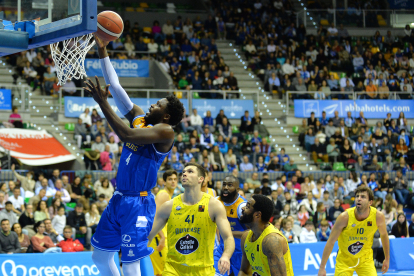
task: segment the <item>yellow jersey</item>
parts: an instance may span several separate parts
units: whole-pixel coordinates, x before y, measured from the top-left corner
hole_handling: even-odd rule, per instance
[[[348,224],[343,230],[339,237],[338,242],[339,252],[345,255],[346,257],[359,258],[368,254],[373,254],[372,247],[374,235],[377,230],[376,217],[377,208],[370,207],[370,211],[369,215],[366,219],[362,221],[358,221],[355,217],[355,207],[345,210],[348,214]]]
[[[287,276],[294,276],[293,270],[290,251],[287,239],[282,233],[271,224],[262,232],[262,233],[256,241],[252,242],[251,241],[253,234],[254,233],[250,230],[246,238],[244,245],[244,250],[246,254],[248,260],[252,268],[253,275],[258,276],[266,276],[271,275],[267,256],[263,253],[262,248],[262,244],[265,237],[271,233],[275,233],[283,237],[286,242],[287,246],[287,251],[284,255],[284,259],[286,267]]]
[[[210,188],[208,188],[207,194],[212,195],[210,196],[216,197],[216,191]]]
[[[167,227],[168,239],[168,249],[167,262],[196,267],[206,267],[214,265],[214,259],[213,255],[216,229],[216,223],[211,220],[208,210],[210,200],[212,196],[204,192],[202,199],[197,203],[193,205],[185,205],[182,201],[181,194],[173,199],[173,204]]]

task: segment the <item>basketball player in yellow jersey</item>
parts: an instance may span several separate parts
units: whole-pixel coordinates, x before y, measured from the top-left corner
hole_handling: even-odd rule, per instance
[[[206,193],[214,197],[218,196],[217,195],[215,190],[210,188],[208,188],[208,183],[209,177],[210,176],[206,175],[206,178],[202,185],[201,190],[201,191]]]
[[[150,243],[150,247],[154,248],[154,253],[150,255],[151,260],[154,270],[155,276],[161,276],[164,269],[165,262],[168,250],[166,246],[167,232],[167,227],[164,227],[155,237]],[[171,200],[178,181],[177,172],[173,170],[169,170],[163,173],[163,177],[165,184],[163,190],[159,191],[155,199],[157,210],[161,207],[161,205],[170,200]]]
[[[319,271],[317,276],[326,276],[325,266],[329,258],[336,240],[338,240],[339,251],[336,259],[335,276],[351,276],[355,272],[360,276],[376,276],[377,274],[373,259],[372,245],[375,232],[379,230],[384,252],[385,258],[383,262],[382,271],[383,274],[388,272],[390,256],[388,235],[386,229],[385,218],[382,212],[377,212],[376,208],[371,207],[374,196],[372,190],[366,187],[359,187],[355,192],[355,201],[356,207],[349,208],[338,217],[334,225],[329,238],[325,246]]]
[[[241,241],[241,247],[243,251],[241,266],[238,276],[290,276],[294,276],[290,252],[287,240],[282,233],[269,222],[273,212],[274,206],[272,201],[267,197],[263,195],[254,195],[248,201],[245,207],[242,208],[242,215],[239,221],[250,227],[251,230],[243,234]]]
[[[196,163],[187,163],[182,173],[182,177],[181,182],[184,189],[184,193],[165,203],[158,209],[155,217],[153,227],[147,239],[152,240],[155,236],[165,225],[168,221],[167,231],[168,241],[168,252],[163,274],[163,276],[214,276],[215,274],[213,254],[216,230],[217,226],[224,240],[224,251],[219,262],[219,270],[223,274],[229,271],[230,265],[230,259],[233,253],[235,246],[234,240],[224,206],[216,199],[210,195],[201,191],[201,187],[206,175],[205,169],[200,165]]]

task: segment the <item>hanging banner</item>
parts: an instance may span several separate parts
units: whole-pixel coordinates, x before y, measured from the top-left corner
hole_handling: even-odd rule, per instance
[[[32,130],[12,128],[7,128],[3,129],[0,129],[0,141],[1,151],[10,150],[11,156],[19,160],[26,165],[35,166],[50,165],[70,161],[77,158],[68,151],[68,150],[51,135],[44,130],[39,131],[37,130]]]
[[[127,77],[131,78],[140,77],[149,77],[149,60],[120,60],[112,59],[111,62],[119,78],[120,77]],[[86,74],[90,77],[96,76],[103,77],[103,75],[99,59],[87,59],[84,61]]]
[[[0,110],[11,110],[12,108],[11,90],[9,89],[0,89]]]

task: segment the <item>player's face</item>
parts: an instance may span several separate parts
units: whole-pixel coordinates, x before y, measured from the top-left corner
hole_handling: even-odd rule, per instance
[[[165,113],[166,107],[168,103],[167,99],[164,98],[160,100],[155,104],[152,104],[149,109],[149,112],[146,113],[145,117],[144,117],[147,124],[151,124],[154,125],[160,123],[163,119],[165,115]]]
[[[238,194],[237,190],[236,183],[234,183],[234,179],[229,177],[226,177],[223,182],[221,192],[221,199],[225,202],[229,203],[234,201]]]
[[[355,198],[355,202],[357,211],[362,212],[366,211],[366,210],[370,205],[371,207],[372,201],[369,200],[369,197],[367,192],[361,192],[363,193],[358,193]]]
[[[198,176],[198,172],[196,167],[194,166],[188,166],[186,167],[185,167],[182,173],[182,180],[181,182],[183,187],[189,186],[200,185],[203,178]]]
[[[171,176],[167,177],[165,186],[166,184],[167,189],[174,190],[177,186],[177,184],[178,180],[177,175],[173,174]]]
[[[242,208],[242,215],[239,220],[241,222],[239,223],[247,224],[252,223],[254,218],[254,211],[255,213],[254,207],[255,201],[252,197],[247,203],[245,207]]]

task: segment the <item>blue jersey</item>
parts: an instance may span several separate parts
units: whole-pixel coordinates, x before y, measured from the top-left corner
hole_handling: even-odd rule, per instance
[[[171,150],[172,146],[168,152],[164,153],[158,152],[153,144],[144,145],[131,143],[125,143],[122,152],[119,164],[118,172],[116,180],[117,182],[117,190],[122,191],[130,191],[134,192],[149,191],[156,185],[157,179],[157,173],[163,161]],[[153,125],[145,125],[144,115],[140,115],[135,117],[130,128],[151,128]]]
[[[226,203],[221,200],[221,196],[217,199],[223,203],[226,210],[227,216],[229,222],[231,227],[231,231],[239,231],[243,232],[247,229],[245,225],[240,223],[239,219],[242,214],[242,208],[246,205],[246,201],[247,202],[245,198],[239,195],[235,201],[231,203]],[[234,237],[236,246],[235,245],[235,250],[233,255],[240,254],[242,254],[242,249],[240,243],[240,239]],[[220,244],[218,249],[222,252],[223,252],[224,248],[224,242],[220,234]]]

